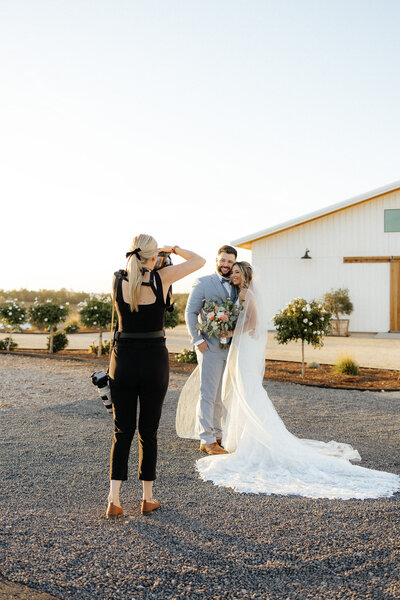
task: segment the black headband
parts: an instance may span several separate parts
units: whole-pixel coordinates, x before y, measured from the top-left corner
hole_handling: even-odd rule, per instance
[[[141,260],[141,256],[140,258],[139,253],[141,250],[140,248],[136,248],[135,250],[127,252],[126,254],[126,258],[128,258],[133,255],[136,255],[137,259],[140,260]]]

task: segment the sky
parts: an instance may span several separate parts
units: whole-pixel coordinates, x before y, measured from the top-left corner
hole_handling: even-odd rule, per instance
[[[216,250],[223,244],[400,179],[400,35],[400,2],[395,0],[205,0],[0,0],[0,218],[0,289],[66,289],[93,292],[108,292],[113,271],[125,267],[125,255],[135,234],[150,233],[161,244],[179,245],[203,255],[208,261],[201,270],[174,285],[175,292],[189,291],[195,277],[214,271]],[[252,260],[250,251],[239,250],[239,259]]]

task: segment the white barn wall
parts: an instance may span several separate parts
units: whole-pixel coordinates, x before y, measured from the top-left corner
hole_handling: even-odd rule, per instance
[[[384,209],[400,208],[400,190],[335,213],[253,242],[252,247],[252,262],[261,272],[268,312],[270,318],[290,300],[298,296],[308,299],[319,298],[332,288],[349,288],[350,296],[355,309],[350,318],[350,331],[388,331],[390,324],[390,263],[343,263],[343,256],[388,256],[400,254],[400,233],[384,233]],[[311,260],[300,260],[306,248],[310,249]],[[269,328],[274,328],[271,320]]]

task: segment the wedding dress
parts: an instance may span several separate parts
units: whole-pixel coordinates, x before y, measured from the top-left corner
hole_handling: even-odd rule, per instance
[[[265,363],[265,346],[267,331],[267,321],[261,295],[256,282],[252,282],[232,340],[223,379],[222,397],[226,413],[222,444],[229,454],[208,456],[197,461],[196,467],[202,479],[218,485],[233,488],[236,492],[294,495],[316,498],[362,499],[389,496],[400,490],[400,477],[394,474],[365,468],[349,462],[361,460],[359,453],[349,445],[332,441],[327,443],[299,438],[290,433],[279,416],[262,385]],[[180,437],[198,438],[195,414],[199,393],[199,376],[197,368],[185,385],[179,401],[176,420],[177,432]]]

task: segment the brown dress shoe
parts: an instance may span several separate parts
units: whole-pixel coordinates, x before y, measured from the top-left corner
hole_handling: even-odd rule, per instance
[[[143,500],[142,502],[141,509],[141,513],[143,514],[147,514],[159,508],[160,504],[157,500],[153,499],[150,501]]]
[[[115,517],[123,514],[123,510],[122,507],[114,505],[112,502],[110,502],[107,509],[106,514],[107,517]]]
[[[227,454],[229,453],[221,447],[216,441],[215,443],[207,444],[201,444],[200,447],[200,451],[206,453],[210,455]]]

